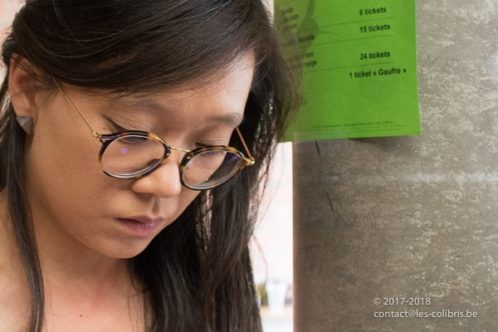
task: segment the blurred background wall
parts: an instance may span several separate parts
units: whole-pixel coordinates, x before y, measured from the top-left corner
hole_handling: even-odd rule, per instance
[[[423,133],[420,137],[365,139],[294,143],[294,176],[295,332],[365,331],[498,331],[498,182],[498,2],[491,0],[418,0],[417,6],[418,71],[421,120]],[[418,310],[417,315],[434,312],[447,318],[374,318],[390,311],[414,313]],[[419,298],[424,299],[401,304],[401,298]],[[455,317],[456,312],[470,314],[472,318]]]

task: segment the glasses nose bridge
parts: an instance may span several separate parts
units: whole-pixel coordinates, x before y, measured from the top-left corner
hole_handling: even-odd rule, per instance
[[[180,156],[182,157],[178,159],[178,166],[180,166],[185,157],[185,155],[191,152],[192,150],[187,149],[168,144],[163,140],[161,140],[161,142],[165,148],[166,153],[165,154],[163,159],[159,165],[162,165],[171,155],[172,151],[175,151],[182,152],[184,153]]]
[[[178,147],[165,143],[164,144],[171,150],[180,151],[186,153],[190,153],[192,150],[187,149]]]

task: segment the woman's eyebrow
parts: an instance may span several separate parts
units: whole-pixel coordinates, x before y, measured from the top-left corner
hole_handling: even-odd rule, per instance
[[[222,123],[226,125],[234,128],[239,126],[243,120],[243,115],[236,112],[229,113],[221,114],[216,114],[209,117],[208,121]],[[172,110],[165,106],[159,103],[153,99],[147,98],[139,98],[128,102],[129,106],[151,109],[149,110],[160,112],[166,112],[164,111],[172,112]]]

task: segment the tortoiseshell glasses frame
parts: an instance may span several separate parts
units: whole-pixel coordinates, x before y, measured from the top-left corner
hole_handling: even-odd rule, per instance
[[[172,150],[180,151],[185,153],[179,165],[180,178],[182,185],[191,190],[204,190],[211,189],[227,181],[247,166],[253,165],[255,161],[238,127],[235,129],[248,157],[234,147],[221,145],[203,145],[192,150],[169,145],[159,136],[153,133],[144,131],[126,131],[109,134],[102,134],[96,131],[92,127],[58,81],[54,79],[54,82],[65,99],[79,115],[89,129],[93,137],[102,143],[98,159],[102,171],[109,176],[119,179],[134,179],[146,176],[161,166],[162,162],[170,155]],[[130,164],[134,163],[128,155],[129,151],[141,151],[136,149],[137,143],[149,144],[148,150],[155,149],[153,158],[141,152],[133,152],[138,156],[131,156],[141,161],[137,169],[122,171],[115,171],[104,165],[106,158],[106,152],[112,156],[108,159],[122,159]],[[202,169],[202,162],[210,162],[214,164],[210,169]],[[191,161],[201,160],[200,166]],[[189,165],[193,165],[194,169],[198,174],[192,171]],[[111,166],[117,164],[118,168],[122,166],[112,161]],[[159,143],[164,151],[159,151]],[[109,152],[109,147],[116,151]],[[193,179],[190,175],[194,174]],[[121,144],[112,144],[117,142]]]

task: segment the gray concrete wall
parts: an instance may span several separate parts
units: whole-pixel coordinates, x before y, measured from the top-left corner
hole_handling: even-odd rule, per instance
[[[417,22],[419,90],[423,134],[419,137],[326,141],[294,144],[295,332],[355,331],[498,331],[498,0],[419,0],[417,4]],[[409,311],[413,309],[421,312],[464,311],[477,312],[478,318],[373,318],[374,311]],[[384,298],[429,298],[430,305],[413,302],[384,307]]]

